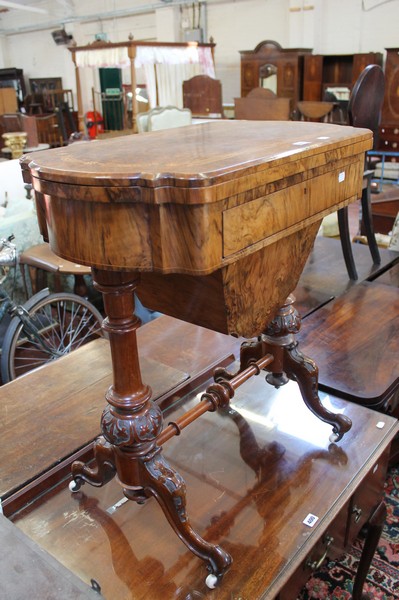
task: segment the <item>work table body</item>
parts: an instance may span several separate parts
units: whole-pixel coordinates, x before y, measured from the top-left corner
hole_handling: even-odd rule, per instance
[[[32,181],[35,190],[41,231],[56,254],[69,260],[103,270],[141,272],[140,298],[150,307],[221,332],[251,337],[262,331],[297,283],[323,217],[360,197],[365,151],[372,147],[372,135],[370,130],[319,123],[221,121],[101,141],[82,143],[25,157],[21,160],[25,181]],[[184,308],[189,297],[195,298],[195,307]]]

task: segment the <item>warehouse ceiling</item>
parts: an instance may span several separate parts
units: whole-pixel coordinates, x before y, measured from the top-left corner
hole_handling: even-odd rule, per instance
[[[120,1],[116,0],[105,0],[101,2],[94,2],[82,0],[0,0],[0,35],[9,35],[60,27],[70,23],[84,23],[153,12],[158,9],[166,6],[186,4],[193,4],[187,0],[156,0],[148,2],[141,0]]]

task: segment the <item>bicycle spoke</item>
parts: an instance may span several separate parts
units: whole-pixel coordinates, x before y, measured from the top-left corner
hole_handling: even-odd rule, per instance
[[[102,336],[102,316],[87,300],[78,298],[72,294],[65,294],[61,293],[48,296],[42,299],[29,310],[29,324],[25,332],[23,323],[14,331],[10,346],[7,350],[9,357],[10,378],[14,378],[72,351],[80,347],[92,339]]]

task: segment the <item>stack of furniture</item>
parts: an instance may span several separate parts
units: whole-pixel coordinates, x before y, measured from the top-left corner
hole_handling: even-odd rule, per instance
[[[382,54],[374,52],[340,55],[318,55],[312,54],[312,50],[304,48],[286,49],[276,42],[271,40],[267,40],[258,44],[254,50],[240,51],[241,59],[241,96],[245,97],[251,89],[258,87],[265,87],[271,89],[280,97],[290,98],[292,110],[296,111],[298,101],[332,101],[336,103],[333,112],[333,121],[343,125],[347,120],[346,110],[352,88],[361,73],[367,65],[373,64],[382,65]],[[394,48],[391,55],[394,56]]]

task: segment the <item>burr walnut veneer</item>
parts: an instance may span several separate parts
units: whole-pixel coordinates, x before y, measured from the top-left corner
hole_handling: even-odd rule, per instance
[[[348,416],[332,413],[320,401],[317,392],[317,367],[299,352],[295,338],[300,322],[291,297],[324,216],[360,197],[365,151],[372,147],[371,131],[318,123],[221,121],[98,142],[82,143],[26,157],[22,162],[26,179],[34,183],[42,232],[56,254],[80,264],[91,266],[96,287],[103,293],[106,316],[103,327],[110,340],[113,368],[113,384],[105,395],[108,403],[101,420],[103,437],[96,443],[94,468],[75,462],[72,468],[76,489],[85,481],[99,487],[115,476],[128,498],[142,504],[150,495],[156,497],[177,534],[197,556],[205,560],[213,579],[207,582],[211,585],[230,567],[231,556],[219,546],[206,542],[191,527],[185,509],[185,485],[181,477],[165,460],[161,447],[205,412],[227,407],[237,388],[261,370],[268,370],[267,381],[278,388],[289,378],[298,382],[304,401],[311,411],[332,426],[335,441],[352,427]],[[151,400],[151,388],[142,381],[136,341],[138,322],[134,314],[134,290],[139,289],[144,305],[213,330],[248,338],[259,336],[257,341],[242,345],[240,369],[233,375],[220,368],[199,404],[163,429],[161,408]]]
[[[40,206],[42,233],[56,253],[66,259],[102,270],[142,272],[141,292],[148,304],[170,314],[222,332],[250,337],[261,332],[297,282],[323,216],[358,198],[360,193],[363,154],[371,146],[371,133],[367,130],[312,123],[257,123],[224,121],[169,130],[138,137],[131,136],[90,143],[82,143],[24,158],[23,169],[30,170]],[[187,300],[187,295],[196,299],[195,306]]]

